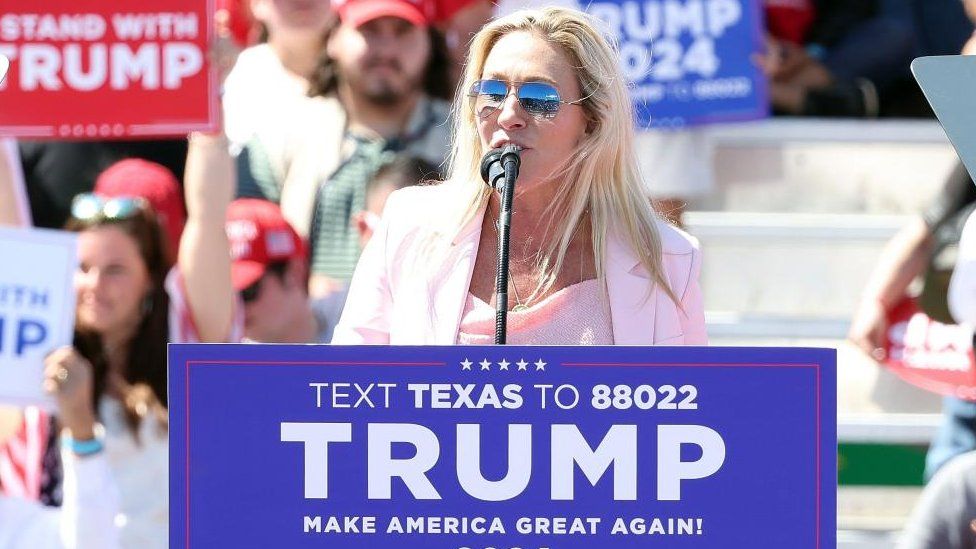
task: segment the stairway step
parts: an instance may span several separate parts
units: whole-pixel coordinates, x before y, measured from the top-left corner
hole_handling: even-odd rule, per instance
[[[839,142],[854,143],[921,143],[944,144],[948,139],[941,125],[935,120],[897,119],[866,120],[860,119],[823,119],[804,117],[777,117],[758,121],[730,124],[717,125],[710,128],[710,134],[717,145],[749,144]]]
[[[768,241],[825,240],[885,242],[913,218],[906,215],[873,215],[818,213],[748,212],[725,212],[691,211],[684,215],[684,224],[690,232],[700,239],[720,239],[732,241]]]
[[[706,196],[690,201],[690,209],[716,211],[740,211],[911,214],[917,212],[941,190],[944,180],[959,160],[937,121],[887,120],[883,121],[795,119],[774,119],[755,123],[717,127],[710,130],[714,145],[714,156],[709,159],[714,169],[714,190]]]
[[[870,216],[864,215],[697,212],[687,214],[687,229],[700,240],[705,255],[701,281],[707,308],[718,311],[733,311],[745,315],[775,315],[815,318],[849,318],[858,303],[861,291],[874,268],[886,243],[911,218],[897,215]]]

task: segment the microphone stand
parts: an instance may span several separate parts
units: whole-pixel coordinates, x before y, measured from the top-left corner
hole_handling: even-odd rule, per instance
[[[517,147],[508,144],[501,155],[501,162],[504,172],[504,181],[501,187],[501,205],[498,222],[498,254],[495,290],[496,296],[496,322],[494,343],[498,345],[506,345],[508,302],[510,233],[512,209],[515,182],[518,175],[520,160]]]

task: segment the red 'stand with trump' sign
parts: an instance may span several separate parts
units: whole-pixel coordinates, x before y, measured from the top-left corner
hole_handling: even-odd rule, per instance
[[[216,92],[217,81],[208,61],[208,47],[213,30],[213,0],[161,0],[80,2],[68,0],[0,0],[0,54],[10,59],[10,71],[0,87],[0,133],[25,137],[67,139],[96,139],[172,135],[214,128],[217,113]]]

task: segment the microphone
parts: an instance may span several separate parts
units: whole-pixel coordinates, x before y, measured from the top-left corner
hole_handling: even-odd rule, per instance
[[[485,154],[482,160],[480,170],[482,178],[487,185],[498,192],[502,191],[506,178],[513,183],[518,176],[520,165],[520,146],[509,144],[501,148],[494,149]]]
[[[483,180],[488,186],[495,190],[498,190],[497,182],[504,174],[504,170],[501,164],[501,159],[502,149],[492,149],[484,155],[481,162],[480,172]]]
[[[498,254],[495,286],[496,302],[496,322],[494,343],[505,344],[507,336],[507,327],[510,231],[514,188],[520,166],[520,146],[509,144],[499,149],[494,149],[485,154],[481,162],[480,170],[483,180],[494,190],[501,194],[501,201],[499,215],[497,222],[498,242]]]

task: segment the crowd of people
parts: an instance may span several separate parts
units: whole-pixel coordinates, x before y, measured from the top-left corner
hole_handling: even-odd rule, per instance
[[[0,409],[0,547],[164,547],[168,545],[166,344],[189,342],[487,344],[493,335],[499,198],[480,182],[480,159],[488,149],[514,143],[523,156],[512,231],[509,342],[527,344],[707,344],[699,277],[702,261],[695,239],[675,227],[686,197],[707,191],[710,166],[707,139],[700,130],[634,133],[628,89],[612,47],[589,19],[574,10],[549,8],[493,18],[497,7],[488,0],[224,0],[211,59],[221,69],[223,114],[219,130],[178,139],[99,142],[33,142],[4,139],[0,159],[0,224],[63,228],[78,235],[74,343],[47,355],[43,387],[58,402],[58,412]],[[766,0],[768,50],[756,60],[768,74],[773,111],[793,115],[865,117],[899,113],[911,58],[920,53],[955,53],[974,30],[959,23],[963,4],[931,1],[910,16],[893,1]],[[879,313],[915,277],[903,264],[922,265],[927,232],[956,210],[953,205],[912,227],[902,255],[873,285],[851,337],[873,353]],[[963,170],[955,175],[961,188],[975,189]]]

